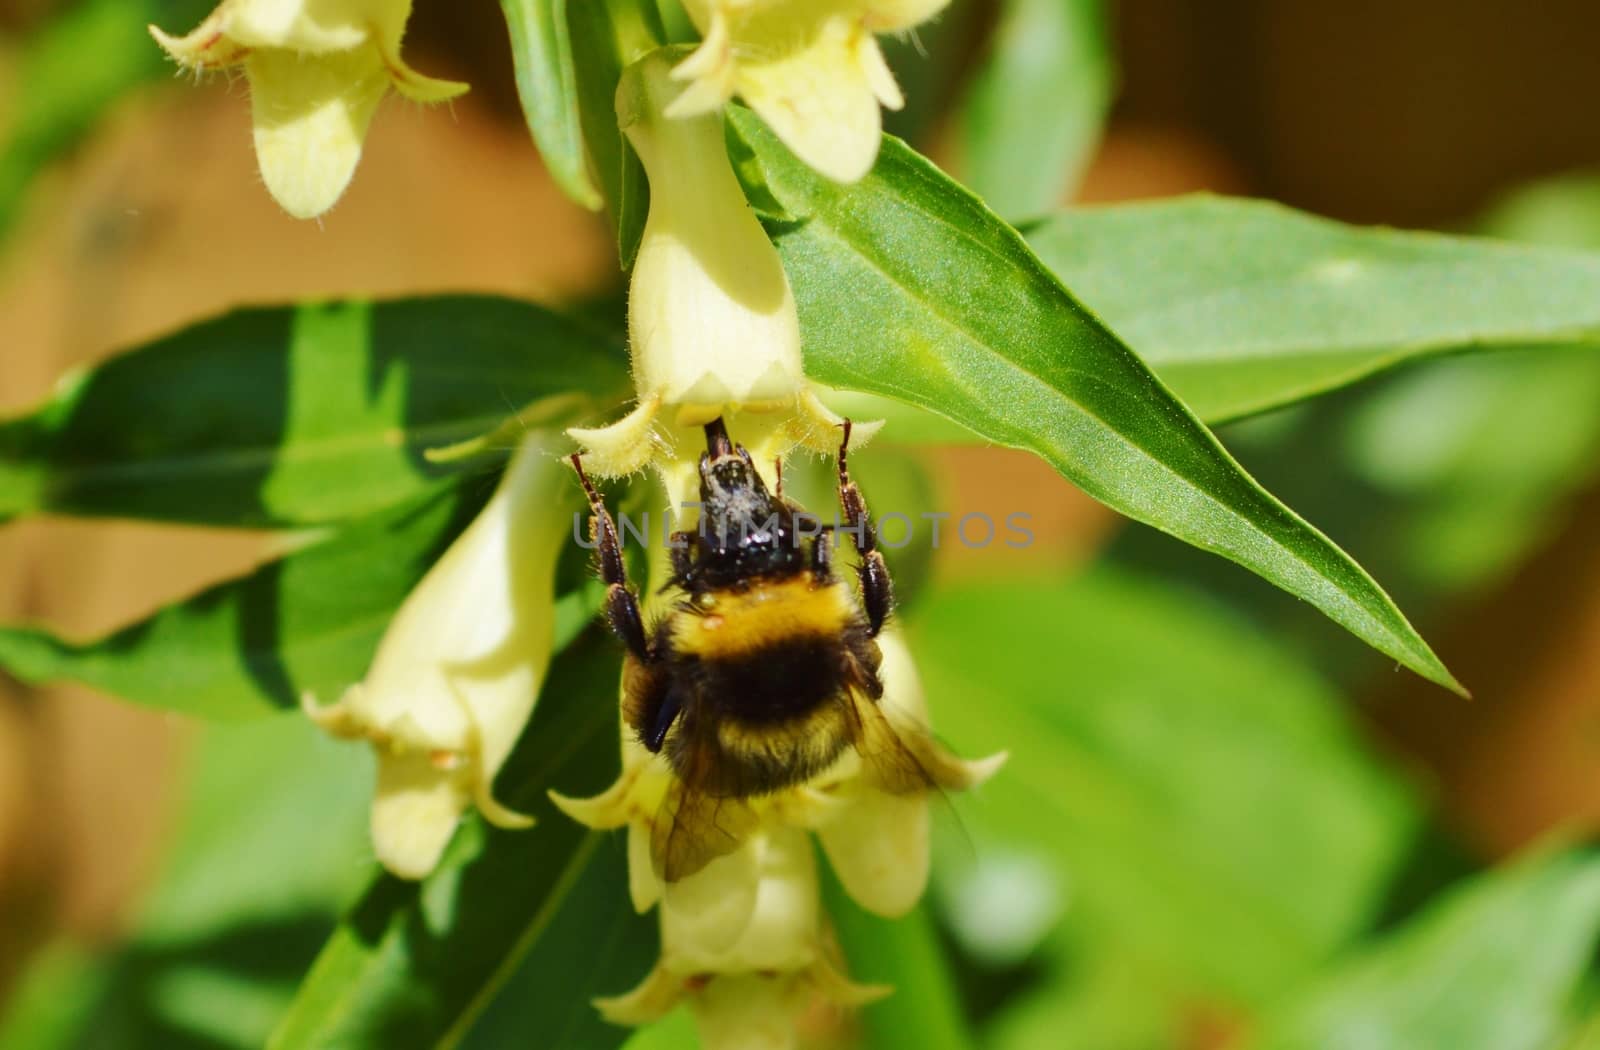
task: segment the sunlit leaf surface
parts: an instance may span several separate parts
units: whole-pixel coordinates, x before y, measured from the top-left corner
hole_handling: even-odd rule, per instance
[[[1037,453],[1091,495],[1127,515],[1236,561],[1314,605],[1368,643],[1436,682],[1457,688],[1450,674],[1375,582],[1339,548],[1255,483],[1202,425],[1107,327],[1068,293],[1012,230],[924,159],[887,137],[877,166],[861,183],[843,188],[808,171],[747,111],[733,111],[732,121],[759,160],[766,187],[793,220],[773,224],[799,306],[808,370],[827,384],[897,397],[950,416],[986,438]]]

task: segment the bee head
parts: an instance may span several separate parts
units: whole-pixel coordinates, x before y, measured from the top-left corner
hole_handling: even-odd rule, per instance
[[[803,554],[796,540],[792,509],[770,493],[747,450],[732,442],[720,417],[706,426],[707,448],[699,463],[702,520],[695,578],[704,582],[725,585],[750,576],[796,571],[804,566]]]
[[[754,501],[771,502],[771,497],[747,450],[742,446],[733,443],[722,420],[720,416],[705,426],[707,449],[700,457],[701,495],[705,504],[720,503],[742,505]]]

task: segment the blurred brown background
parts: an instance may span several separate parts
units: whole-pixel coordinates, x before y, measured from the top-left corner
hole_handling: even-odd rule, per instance
[[[473,92],[450,107],[425,110],[392,98],[375,121],[362,165],[344,201],[318,224],[286,218],[258,186],[243,85],[216,78],[197,89],[183,79],[128,99],[93,138],[45,176],[0,260],[0,412],[36,402],[66,370],[233,304],[306,295],[395,294],[472,288],[559,302],[606,288],[619,278],[601,222],[564,201],[542,171],[516,105],[503,23],[496,4],[418,0],[408,55],[422,71],[471,81]],[[1265,195],[1338,218],[1406,225],[1450,225],[1522,179],[1599,163],[1600,7],[1589,0],[1547,0],[1526,6],[1483,0],[1125,0],[1116,17],[1122,91],[1110,132],[1080,196],[1103,202],[1205,189]],[[1432,774],[1456,825],[1484,852],[1503,851],[1559,821],[1600,817],[1600,492],[1580,500],[1549,548],[1435,639],[1444,658],[1480,695],[1471,706],[1397,676],[1393,696],[1371,698],[1381,734]],[[109,937],[156,849],[170,765],[184,738],[178,722],[66,688],[30,704],[16,685],[0,684],[0,986],[46,930],[63,927]],[[99,633],[254,561],[260,537],[118,523],[44,521],[0,526],[0,619],[45,620],[73,637]],[[1038,532],[1062,565],[1098,549],[1116,523],[1030,458],[988,450],[939,451],[952,505],[976,504],[988,486],[1029,492]],[[57,5],[48,0],[0,0],[0,24],[19,31]],[[0,51],[0,122],[12,60]]]

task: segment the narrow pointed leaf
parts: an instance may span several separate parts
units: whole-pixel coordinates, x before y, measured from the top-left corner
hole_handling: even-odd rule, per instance
[[[970,89],[963,115],[963,180],[999,214],[1013,220],[1046,215],[1065,203],[1098,143],[1114,80],[1104,0],[1005,0],[988,55]]]
[[[862,1008],[860,1022],[866,1034],[866,1045],[874,1047],[915,1046],[922,1050],[970,1050],[975,1044],[961,1006],[959,990],[927,908],[923,905],[898,920],[887,920],[866,912],[850,898],[830,870],[824,882],[825,904],[848,965],[849,978],[858,984],[885,985],[894,989],[893,993]]]
[[[1028,242],[1059,279],[1099,315],[1203,418],[1212,421],[1234,418],[1322,393],[1410,359],[1450,352],[1512,347],[1600,347],[1600,254],[1474,238],[1348,226],[1259,201],[1191,197],[1065,212],[1027,229]]]
[[[568,29],[566,0],[500,0],[510,35],[518,92],[527,123],[550,175],[571,199],[590,210],[599,210],[605,202],[589,175],[577,93],[577,81]]]
[[[1327,1047],[1359,1047],[1383,1050],[1447,1047],[1451,1050],[1538,1050],[1559,1045],[1558,1038],[1573,1019],[1571,1012],[1600,935],[1600,862],[1590,850],[1529,858],[1511,869],[1487,875],[1457,891],[1397,933],[1333,971],[1266,1022],[1258,1038],[1247,1044],[1254,1050],[1316,1050]]]
[[[1345,552],[1261,488],[1125,344],[1061,285],[1018,235],[970,194],[904,145],[886,137],[876,169],[854,186],[839,186],[810,173],[750,112],[735,109],[730,119],[756,156],[767,190],[794,220],[772,227],[797,297],[809,372],[827,384],[897,397],[949,416],[991,441],[1036,452],[1091,495],[1128,516],[1236,561],[1312,604],[1371,645],[1435,682],[1460,690],[1457,683],[1380,587]]]
[[[577,75],[577,104],[589,163],[616,236],[621,267],[625,270],[632,265],[648,211],[649,191],[643,167],[617,125],[615,98],[622,69],[663,42],[664,34],[658,10],[650,0],[580,0],[569,8],[570,41]]]
[[[239,526],[289,526],[341,521],[381,510],[438,490],[463,471],[483,469],[481,461],[429,462],[424,452],[485,433],[537,399],[580,392],[608,402],[626,390],[626,372],[614,337],[532,304],[493,297],[445,297],[376,303],[354,302],[237,311],[136,348],[70,380],[38,410],[0,424],[0,518],[43,511]]]
[[[470,520],[481,500],[448,493],[413,507],[379,517],[271,563],[242,578],[220,584],[101,639],[79,643],[65,641],[39,628],[0,626],[0,668],[31,683],[71,679],[138,704],[186,714],[225,719],[252,717],[295,705],[304,691],[336,698],[348,684],[360,680],[393,613],[449,543]]]

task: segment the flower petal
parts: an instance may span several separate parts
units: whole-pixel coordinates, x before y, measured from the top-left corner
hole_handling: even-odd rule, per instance
[[[690,117],[718,109],[730,99],[734,92],[734,65],[728,18],[719,11],[711,16],[709,26],[699,47],[671,71],[671,79],[688,82],[688,87],[663,110],[669,118]]]
[[[198,70],[223,69],[242,60],[249,49],[221,33],[219,18],[214,14],[186,36],[174,37],[152,24],[147,27],[152,36],[169,55],[183,66]]]
[[[660,408],[660,392],[642,399],[638,405],[620,420],[601,428],[570,427],[566,433],[584,449],[583,462],[586,471],[597,478],[623,477],[640,471],[663,450],[662,439],[655,429],[655,421]]]
[[[689,965],[691,971],[699,968],[699,961],[726,953],[747,931],[755,911],[761,878],[762,839],[753,836],[740,849],[712,861],[695,874],[665,886],[661,901],[662,944],[671,945],[675,957],[680,955],[698,961]]]
[[[409,0],[224,0],[212,17],[219,20],[222,31],[247,48],[280,48],[309,53],[323,53],[354,49],[370,41],[371,25],[391,9],[397,9],[402,23],[410,7]]]
[[[738,867],[726,868],[724,885],[733,890],[731,878],[752,876],[756,887],[754,905],[735,943],[718,947],[711,943],[681,939],[682,933],[725,932],[732,922],[720,930],[708,924],[695,930],[669,925],[669,914],[663,910],[662,953],[669,966],[681,973],[789,972],[807,968],[819,956],[820,906],[814,852],[807,833],[797,828],[774,828],[754,838],[748,847],[756,859],[754,871]],[[730,910],[730,920],[738,916]]]
[[[555,565],[565,545],[571,485],[566,467],[550,453],[560,436],[535,430],[519,445],[488,504],[417,585],[390,622],[365,680],[347,690],[338,703],[319,708],[309,696],[302,701],[308,715],[332,735],[373,740],[379,750],[379,783],[373,811],[374,846],[385,865],[404,878],[427,874],[466,805],[474,802],[487,820],[503,828],[528,827],[531,819],[504,806],[493,795],[494,778],[523,731],[540,690],[553,645]]]
[[[647,1024],[659,1019],[677,1005],[684,993],[684,980],[658,964],[637,987],[621,995],[594,999],[592,1003],[607,1021],[614,1024],[633,1026]]]
[[[893,986],[881,984],[861,984],[852,981],[826,958],[822,958],[807,972],[807,978],[825,1000],[838,1006],[855,1007],[867,1005],[893,993]]]
[[[470,84],[425,76],[402,62],[391,67],[391,81],[398,93],[413,101],[423,103],[436,103],[456,98],[470,90]]]
[[[601,794],[587,798],[572,798],[553,791],[547,792],[553,803],[574,820],[596,830],[610,830],[631,823],[647,825],[654,819],[673,781],[670,771],[661,760],[635,743],[624,748],[623,769],[618,778]]]
[[[654,872],[650,854],[650,837],[648,827],[634,822],[627,827],[627,860],[629,875],[630,898],[637,913],[643,914],[661,899],[663,892],[663,884]]]
[[[864,75],[875,96],[884,107],[893,110],[898,110],[904,107],[904,98],[876,39],[869,38],[863,41],[858,51],[858,60]]]
[[[894,795],[869,789],[861,791],[835,818],[820,829],[818,835],[832,867],[849,895],[867,910],[890,919],[905,915],[915,906],[926,888],[930,863],[930,813],[927,795]]]
[[[262,176],[271,194],[288,213],[297,218],[313,218],[330,209],[347,187],[360,157],[367,128],[389,85],[388,75],[375,48],[365,47],[349,51],[310,56],[273,48],[253,50],[244,61],[251,86],[255,147]]]
[[[429,595],[432,636],[413,640],[425,653],[429,642],[442,646],[441,667],[470,715],[483,797],[516,743],[533,710],[554,644],[555,567],[567,540],[568,510],[575,498],[569,470],[553,453],[558,443],[553,434],[527,437],[513,456],[493,498],[431,572],[423,587],[441,577],[441,585]]]
[[[867,26],[873,32],[899,32],[907,30],[929,20],[948,6],[950,0],[865,0],[863,11]]]
[[[493,796],[491,784],[492,778],[484,776],[480,773],[475,782],[473,792],[473,802],[486,821],[499,828],[511,830],[521,830],[533,826],[536,822],[532,816],[513,810],[500,802]]]
[[[799,975],[783,973],[769,976],[750,974],[716,977],[691,998],[702,1050],[793,1050],[798,1044],[796,1022],[808,999],[804,982]]]
[[[654,396],[678,409],[673,421],[684,425],[705,421],[743,404],[792,401],[804,384],[797,310],[780,257],[747,202],[727,156],[722,118],[715,114],[673,119],[664,114],[685,90],[672,76],[668,58],[656,55],[629,66],[616,93],[619,123],[644,165],[650,184],[649,210],[633,268],[628,306],[635,386],[643,398]]]
[[[881,119],[876,89],[882,86],[863,57],[864,49],[876,49],[876,44],[859,21],[839,16],[827,19],[802,49],[787,52],[769,61],[739,62],[735,82],[739,94],[769,125],[799,159],[824,176],[841,183],[856,182],[872,168],[881,140]]]
[[[682,782],[673,777],[662,802],[653,815],[651,830],[651,857],[657,873],[668,884],[692,876],[714,860],[740,848],[762,822],[756,808],[748,799],[717,798],[686,790]]]
[[[371,834],[376,857],[385,868],[403,879],[422,879],[434,869],[470,801],[470,792],[463,785],[457,771],[427,753],[412,751],[397,753],[384,749],[379,755],[377,787],[371,813]]]

